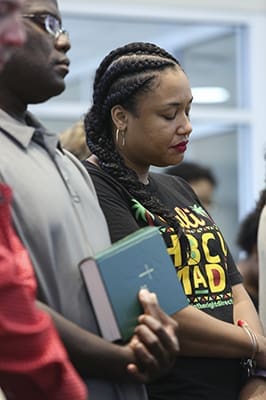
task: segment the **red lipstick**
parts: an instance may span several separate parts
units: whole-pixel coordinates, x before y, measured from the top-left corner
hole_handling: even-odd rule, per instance
[[[188,141],[183,141],[179,143],[176,145],[171,147],[182,153],[184,153],[186,151],[187,147]]]

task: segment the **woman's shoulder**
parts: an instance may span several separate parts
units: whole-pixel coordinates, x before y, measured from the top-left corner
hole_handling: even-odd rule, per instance
[[[165,182],[170,183],[168,182],[172,183],[174,182],[182,186],[184,182],[186,185],[186,181],[184,181],[184,179],[180,177],[167,174],[163,172],[157,173],[159,172],[152,172],[149,174],[152,179],[153,180],[159,183],[160,183],[164,184]]]
[[[149,191],[160,198],[162,202],[163,201],[167,201],[167,203],[176,200],[179,204],[193,203],[197,204],[199,202],[198,198],[195,193],[191,187],[183,178],[162,173],[154,173],[154,172],[150,174],[150,180]]]
[[[97,165],[89,160],[89,159],[82,161],[82,163],[85,168],[91,177],[93,181],[97,181],[95,182],[102,181],[106,181],[108,182],[112,180],[112,178]]]
[[[120,183],[107,173],[104,171],[97,165],[87,160],[82,162],[84,166],[89,174],[93,182],[95,189],[97,193],[98,197],[105,197],[122,199],[132,198],[127,191]]]
[[[182,178],[177,176],[169,175],[165,173],[159,173],[154,172],[150,173],[150,181],[159,186],[163,188],[164,187],[168,187],[175,188],[182,191],[187,191],[191,194],[195,195],[195,194],[188,182],[187,182]]]

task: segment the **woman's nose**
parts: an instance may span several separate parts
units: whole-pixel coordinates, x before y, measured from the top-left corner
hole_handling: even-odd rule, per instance
[[[182,120],[183,121],[179,121],[179,124],[177,128],[177,134],[182,135],[190,135],[192,131],[192,125],[188,116],[186,114]]]

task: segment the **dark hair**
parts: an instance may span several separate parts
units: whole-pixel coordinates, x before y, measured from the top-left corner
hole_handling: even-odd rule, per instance
[[[260,196],[253,211],[248,214],[243,220],[240,225],[237,237],[237,245],[249,255],[251,254],[253,247],[257,244],[258,224],[259,226],[260,215],[264,206],[266,203],[266,191],[265,189],[260,192]]]
[[[256,244],[257,242],[257,238],[259,219],[259,214],[254,211],[248,214],[243,220],[240,225],[240,227],[237,236],[237,244],[241,250],[244,250],[249,256],[252,252],[253,248]]]
[[[260,215],[264,206],[265,206],[266,202],[266,189],[264,189],[260,192],[260,196],[256,204],[255,210],[258,215]]]
[[[204,179],[208,180],[214,187],[218,184],[216,178],[212,172],[208,167],[192,162],[183,161],[181,164],[167,168],[165,171],[167,174],[181,177],[189,183]]]
[[[163,216],[167,223],[171,226],[181,235],[180,227],[173,213],[169,210],[156,198],[150,194],[144,184],[139,181],[136,173],[125,165],[124,161],[116,149],[112,132],[111,109],[114,105],[119,104],[137,116],[137,104],[139,95],[152,90],[154,86],[154,81],[159,72],[167,68],[175,68],[180,65],[178,61],[166,51],[155,45],[150,43],[137,42],[128,44],[110,52],[102,61],[96,72],[93,89],[93,103],[91,108],[85,117],[85,127],[88,146],[92,153],[98,157],[100,167],[126,188],[129,193],[151,212]]]

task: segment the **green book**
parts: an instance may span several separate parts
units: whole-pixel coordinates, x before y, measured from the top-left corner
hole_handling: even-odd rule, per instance
[[[142,287],[156,293],[161,307],[169,316],[188,305],[188,301],[178,278],[171,258],[168,254],[164,241],[157,227],[145,227],[125,237],[94,257],[83,260],[80,264],[80,269],[102,336],[109,341],[118,341],[127,342],[133,334],[139,316],[143,311],[138,299],[138,292]]]

